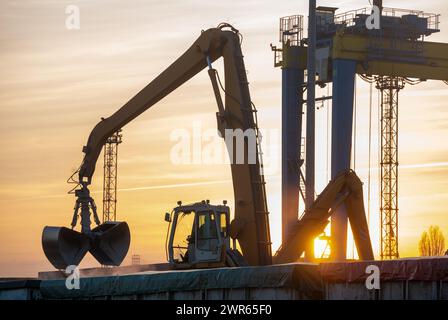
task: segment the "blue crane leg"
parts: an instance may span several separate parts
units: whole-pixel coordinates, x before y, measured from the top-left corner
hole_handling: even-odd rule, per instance
[[[356,61],[337,59],[333,61],[333,83],[332,114],[332,135],[331,158],[331,175],[333,179],[341,170],[350,169],[352,139],[353,111]],[[347,237],[347,232],[348,220],[345,206],[341,205],[332,216],[331,223],[331,258],[336,261],[346,259]]]
[[[299,188],[299,173],[298,175],[300,156],[300,149],[302,126],[302,119],[303,97],[302,87],[304,80],[304,70],[296,68],[283,68],[282,71],[282,241],[284,242],[289,233],[289,228],[298,220]]]

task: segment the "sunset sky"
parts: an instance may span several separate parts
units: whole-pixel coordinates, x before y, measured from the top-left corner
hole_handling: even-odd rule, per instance
[[[36,276],[38,271],[54,269],[44,256],[41,246],[41,235],[44,225],[69,226],[72,216],[75,197],[66,193],[70,189],[65,180],[78,168],[82,158],[81,150],[91,130],[99,120],[112,114],[184,52],[198,37],[201,30],[216,26],[223,21],[233,24],[244,35],[243,48],[252,97],[259,111],[259,124],[266,132],[267,189],[274,251],[280,245],[280,176],[281,70],[274,68],[270,43],[278,44],[278,21],[281,16],[307,13],[307,1],[286,1],[250,0],[246,1],[160,0],[84,0],[42,0],[16,1],[2,0],[0,4],[0,151],[0,276]],[[166,259],[164,245],[167,226],[162,216],[181,200],[186,203],[207,199],[219,204],[224,198],[233,206],[233,195],[229,165],[223,164],[202,164],[174,165],[170,159],[170,151],[174,144],[169,137],[175,129],[193,130],[193,126],[200,125],[203,132],[216,127],[215,113],[217,109],[207,74],[203,72],[123,129],[123,142],[119,148],[119,187],[118,220],[126,220],[131,227],[132,244],[125,264],[129,264],[131,254],[140,254],[144,263],[162,262]],[[416,86],[408,86],[400,93],[399,144],[400,179],[399,190],[399,250],[402,257],[417,255],[420,234],[431,225],[439,225],[448,238],[448,86],[442,82],[429,81]],[[369,86],[358,77],[357,106],[356,170],[364,183],[367,205]],[[371,186],[371,200],[369,220],[375,253],[379,257],[378,164],[377,93],[374,89]],[[441,33],[431,36],[430,41],[448,42],[448,4],[446,0],[408,1],[386,1],[384,6],[414,9],[441,14]],[[327,107],[317,110],[317,193],[328,183],[327,160]],[[71,4],[80,7],[81,27],[78,31],[65,28],[65,7]],[[348,1],[327,1],[317,4],[339,7],[341,12],[368,6],[368,0]],[[92,191],[100,210],[102,197],[102,156],[98,163]],[[88,255],[81,266],[98,266],[97,262]],[[326,94],[326,89],[320,89],[317,94]]]

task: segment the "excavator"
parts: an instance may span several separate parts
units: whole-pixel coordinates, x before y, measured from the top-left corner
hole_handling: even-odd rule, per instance
[[[101,224],[97,216],[95,203],[89,191],[98,158],[106,141],[109,137],[207,67],[218,109],[216,116],[219,136],[224,137],[228,131],[244,133],[240,142],[243,147],[240,151],[236,143],[226,144],[229,155],[234,194],[234,218],[230,223],[230,210],[224,201],[222,205],[212,205],[206,200],[183,206],[181,202],[164,218],[169,223],[166,245],[168,262],[175,268],[207,268],[223,266],[233,267],[247,265],[255,266],[297,261],[309,243],[323,232],[330,216],[337,206],[346,205],[360,259],[374,260],[362,198],[362,183],[353,171],[345,171],[336,176],[297,222],[289,239],[283,243],[276,254],[272,255],[266,192],[260,148],[261,136],[258,129],[256,108],[251,100],[241,46],[241,36],[238,30],[225,22],[216,27],[202,32],[199,37],[186,52],[110,117],[101,119],[91,132],[83,151],[84,156],[78,171],[74,173],[76,203],[71,228],[50,226],[45,227],[42,234],[43,251],[50,262],[56,269],[64,269],[70,265],[78,265],[89,251],[101,265],[118,266],[124,260],[130,245],[130,231],[126,222],[108,222]],[[217,70],[213,68],[213,62],[223,57],[225,79],[223,85]],[[77,224],[80,216],[81,232],[74,230]],[[91,214],[97,226],[91,230]],[[238,134],[231,139],[239,140]],[[220,93],[224,92],[224,101]]]

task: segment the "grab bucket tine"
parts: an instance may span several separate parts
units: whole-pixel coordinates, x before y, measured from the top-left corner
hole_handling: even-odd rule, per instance
[[[46,226],[43,231],[42,236],[42,244],[43,250],[47,258],[56,269],[64,269],[71,265],[78,265],[89,250],[90,246],[90,240],[88,236],[65,227],[60,227]]]
[[[102,224],[92,230],[93,239],[91,244],[90,253],[95,257],[97,261],[104,265],[116,266],[120,265],[126,256],[130,245],[130,231],[127,222],[114,222],[110,221]]]

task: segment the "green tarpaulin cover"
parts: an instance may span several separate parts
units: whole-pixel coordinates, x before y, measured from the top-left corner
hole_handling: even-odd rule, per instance
[[[201,270],[157,272],[151,272],[130,275],[80,278],[80,289],[66,289],[65,280],[42,280],[41,285],[41,293],[44,299],[87,299],[91,297],[141,295],[162,292],[168,292],[210,289],[264,288],[293,288],[299,291],[306,297],[312,299],[321,298],[323,290],[320,275],[317,264],[296,263],[280,265],[255,267],[226,268]]]

